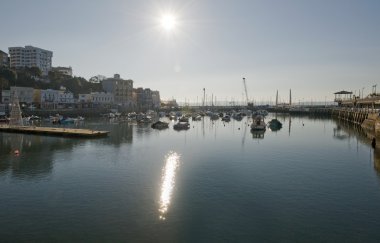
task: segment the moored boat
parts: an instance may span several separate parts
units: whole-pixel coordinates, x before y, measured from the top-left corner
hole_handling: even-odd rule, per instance
[[[177,123],[172,127],[176,130],[186,130],[190,128],[190,124],[187,122],[179,122]]]
[[[151,125],[151,128],[156,129],[164,129],[168,128],[169,123],[164,122],[160,121],[158,121],[154,123]]]
[[[260,115],[256,116],[253,120],[253,123],[251,125],[251,130],[253,131],[262,130],[266,130],[266,125],[264,119],[264,117]]]
[[[210,119],[213,120],[218,120],[219,118],[219,114],[217,113],[213,113],[210,115]]]
[[[200,121],[202,118],[202,116],[198,114],[199,115],[193,115],[192,118],[193,121]]]
[[[270,129],[270,130],[275,131],[276,131],[282,128],[282,124],[279,120],[275,119],[272,119],[268,124],[268,125]]]
[[[76,121],[75,120],[74,118],[66,117],[68,118],[63,118],[59,120],[60,122],[60,124],[72,124]]]
[[[222,121],[229,122],[231,119],[229,115],[225,115],[222,119]]]
[[[235,113],[232,115],[232,119],[233,118],[238,121],[240,121],[244,118],[243,117],[241,113]]]
[[[182,122],[189,122],[189,118],[185,116],[181,116],[183,117],[179,118],[179,121]]]

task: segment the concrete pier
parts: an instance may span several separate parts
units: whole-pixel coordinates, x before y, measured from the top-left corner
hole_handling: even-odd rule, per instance
[[[90,138],[98,138],[105,137],[107,136],[109,132],[107,131],[99,131],[87,129],[80,129],[64,128],[44,127],[22,126],[17,126],[1,125],[0,128],[0,132],[19,133],[29,134],[46,135],[66,137]]]
[[[344,120],[351,123],[359,125],[364,129],[371,134],[372,134],[372,137],[380,139],[380,119],[379,112],[377,109],[355,108],[350,108],[347,107],[343,108],[338,108],[333,110],[332,112],[332,116],[337,118],[341,120]]]
[[[343,120],[356,124],[360,125],[368,118],[369,114],[373,114],[375,113],[367,109],[344,108],[335,108],[337,109],[333,109],[331,114],[339,119]]]

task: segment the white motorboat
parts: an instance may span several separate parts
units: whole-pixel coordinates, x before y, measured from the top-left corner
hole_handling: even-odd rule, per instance
[[[264,120],[264,117],[260,115],[258,115],[254,118],[253,119],[253,123],[251,125],[251,130],[254,131],[262,130],[266,130],[266,124]]]

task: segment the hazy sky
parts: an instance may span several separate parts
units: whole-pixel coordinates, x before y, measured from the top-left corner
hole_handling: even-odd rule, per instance
[[[372,85],[380,82],[380,0],[259,0],[200,0],[194,1],[122,0],[62,0],[0,0],[0,50],[8,52],[8,47],[31,45],[53,51],[53,66],[72,66],[74,75],[88,78],[100,74],[109,77],[118,72],[124,79],[134,79],[134,87],[148,87],[160,91],[162,98],[176,98],[180,101],[185,99],[200,102],[203,87],[208,95],[214,94],[218,101],[242,99],[243,88],[242,77],[246,78],[249,98],[257,101],[274,99],[277,88],[282,100],[288,99],[289,88],[293,90],[293,101],[333,99],[332,93],[341,89],[356,91],[363,88],[366,95],[371,90]],[[162,27],[161,18],[170,12],[177,22],[169,32]]]

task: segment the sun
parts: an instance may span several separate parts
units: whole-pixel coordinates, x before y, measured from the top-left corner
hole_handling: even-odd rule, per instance
[[[160,19],[160,23],[162,28],[166,31],[168,32],[172,32],[176,27],[177,25],[177,21],[176,17],[172,14],[166,13],[168,14],[163,14]]]

